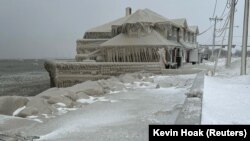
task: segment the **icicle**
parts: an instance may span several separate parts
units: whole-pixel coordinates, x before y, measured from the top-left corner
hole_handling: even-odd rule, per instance
[[[141,50],[142,50],[143,62],[146,62],[146,58],[143,47]]]
[[[138,55],[140,62],[142,62],[141,51],[139,47],[138,49]]]
[[[156,49],[153,49],[153,53],[152,51],[153,57],[153,61],[156,62],[156,53],[155,55]]]
[[[177,54],[177,47],[175,50],[175,55],[174,59],[175,61],[173,62],[176,62]]]
[[[111,57],[112,55],[112,62],[114,62],[114,56],[113,47],[111,50],[111,55],[112,53]]]
[[[131,62],[134,62],[133,49],[131,46],[130,50]]]
[[[116,49],[116,61],[119,62],[119,49]]]
[[[114,62],[116,62],[116,51],[113,47],[112,53],[113,51]]]
[[[109,57],[109,53],[108,49],[105,49],[107,56],[106,61],[109,62],[111,61],[109,59],[110,55]]]
[[[152,55],[152,50],[153,49],[149,48],[149,54],[150,62],[153,62]]]
[[[128,52],[126,48],[125,51],[126,62],[128,62]]]
[[[137,50],[138,49],[134,48],[134,52],[135,62],[138,62],[137,54]]]
[[[126,53],[125,55],[126,52],[124,47],[123,50],[123,61],[126,62]]]
[[[139,47],[137,50],[138,62],[141,62],[140,49]]]
[[[146,56],[146,62],[148,62],[148,61],[147,48],[146,50],[144,47],[145,58]]]
[[[131,49],[131,53],[130,53],[132,60],[133,63],[135,61],[134,54],[133,47],[129,48]]]
[[[140,47],[140,52],[141,62],[145,61],[144,60],[142,50]]]

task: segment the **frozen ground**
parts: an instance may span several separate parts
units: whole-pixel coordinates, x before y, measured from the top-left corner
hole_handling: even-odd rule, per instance
[[[185,93],[187,93],[196,75],[161,76],[149,76],[145,77],[142,75],[141,79],[136,79],[131,82],[124,82],[129,80],[130,76],[125,76],[120,78],[121,82],[116,82],[112,88],[116,86],[121,86],[123,89],[112,90],[105,94],[100,96],[92,96],[83,98],[76,100],[78,106],[67,108],[65,103],[56,103],[58,111],[53,114],[42,114],[34,116],[30,116],[25,118],[20,118],[8,116],[2,116],[0,122],[0,131],[7,134],[10,133],[20,133],[26,136],[39,136],[41,140],[58,140],[62,141],[75,140],[90,140],[94,141],[99,140],[105,141],[116,140],[148,140],[148,124],[174,124],[177,116],[185,99]],[[59,91],[62,93],[70,91],[78,91],[81,89],[80,85],[72,88],[60,89],[51,89],[35,97],[37,97],[51,93],[51,95],[56,94],[55,91]],[[21,107],[14,112],[16,115],[27,107]]]
[[[183,103],[195,77],[195,75],[171,75],[167,76],[135,73],[105,80],[87,82],[67,88],[52,88],[33,97],[22,98],[18,97],[5,97],[6,101],[0,99],[0,112],[6,112],[4,110],[8,109],[13,110],[5,115],[0,115],[0,139],[6,135],[11,135],[9,137],[17,137],[16,135],[25,137],[30,136],[39,136],[41,140],[61,141],[76,140],[101,140],[105,141],[120,140],[148,140],[148,124],[174,124],[177,116],[182,107]],[[217,71],[214,77],[210,76],[205,77],[203,101],[202,114],[202,124],[250,124],[249,103],[250,95],[248,94],[250,83],[250,79],[249,75],[243,76],[239,76],[240,67],[240,62],[239,58],[233,58],[231,68],[224,68],[225,60],[220,58]],[[201,67],[208,68],[212,68],[213,63],[209,62],[205,62]],[[13,106],[16,100],[18,100],[19,105]],[[248,75],[250,72],[248,66]]]
[[[247,71],[248,75],[240,76],[240,58],[233,58],[231,67],[227,68],[224,67],[225,63],[225,59],[220,59],[218,65],[218,71],[214,77],[208,76],[205,77],[204,92],[203,100],[202,119],[202,124],[250,124],[250,114],[249,110],[250,106],[250,92],[249,94],[250,88],[250,67],[249,63],[250,61],[249,57],[247,63],[248,61]],[[212,65],[212,63],[207,63],[207,65]]]
[[[49,78],[48,74],[44,68],[44,61],[42,60],[0,60],[0,96],[7,95],[31,96],[33,96],[49,88],[50,84],[49,83]]]

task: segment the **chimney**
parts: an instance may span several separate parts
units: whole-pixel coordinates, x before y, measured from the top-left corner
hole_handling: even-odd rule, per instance
[[[131,7],[127,7],[126,10],[126,16],[127,16],[131,15],[132,11]]]

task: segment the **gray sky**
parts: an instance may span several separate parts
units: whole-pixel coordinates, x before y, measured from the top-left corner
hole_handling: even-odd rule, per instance
[[[0,0],[0,59],[37,58],[73,58],[76,53],[76,39],[82,38],[86,30],[88,29],[121,17],[125,15],[125,8],[128,6],[132,7],[133,12],[138,9],[148,8],[168,18],[186,18],[188,22],[188,25],[198,25],[201,32],[213,24],[208,20],[213,14],[215,0]],[[239,0],[237,7],[237,11],[235,15],[235,25],[239,25],[241,27],[235,28],[234,36],[242,36],[244,0]],[[212,28],[211,30],[198,38],[200,43],[212,43]],[[227,0],[218,0],[216,15],[220,16],[226,4]],[[241,45],[241,37],[235,37],[234,44]],[[216,40],[220,43],[221,37]],[[222,26],[219,22],[218,27]]]

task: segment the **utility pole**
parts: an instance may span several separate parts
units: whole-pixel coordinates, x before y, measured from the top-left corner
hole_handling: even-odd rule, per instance
[[[229,31],[228,40],[228,44],[227,59],[226,66],[229,67],[231,63],[231,57],[232,49],[233,33],[234,23],[234,19],[235,7],[236,3],[235,0],[231,0],[230,16],[230,20]]]
[[[213,38],[213,44],[212,53],[210,58],[214,60],[214,53],[215,43],[216,33],[216,29],[217,21],[221,21],[224,19],[220,18],[219,19],[216,15],[215,19],[214,17],[212,18],[208,18],[211,20],[209,21],[214,21],[214,25]]]
[[[247,54],[247,50],[248,34],[248,29],[249,13],[249,0],[245,0],[244,15],[243,28],[243,32],[242,47],[241,65],[241,75],[246,75],[246,68]]]

